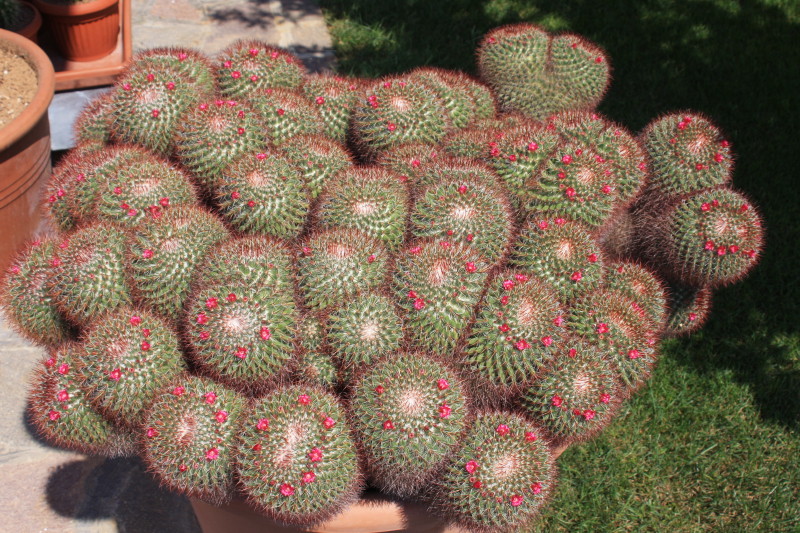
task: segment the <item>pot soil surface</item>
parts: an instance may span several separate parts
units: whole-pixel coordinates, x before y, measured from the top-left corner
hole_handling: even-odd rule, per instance
[[[30,103],[33,98],[37,88],[37,75],[29,63],[15,53],[0,48],[0,128],[4,127],[22,112]]]

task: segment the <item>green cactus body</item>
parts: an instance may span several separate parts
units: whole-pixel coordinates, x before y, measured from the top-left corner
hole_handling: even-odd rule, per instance
[[[501,393],[510,393],[517,386],[530,382],[563,344],[565,335],[563,311],[554,290],[544,282],[525,273],[505,270],[491,281],[487,292],[477,311],[477,315],[464,349],[464,362],[481,381],[489,384]]]
[[[410,232],[414,238],[433,238],[471,245],[491,263],[496,264],[508,253],[514,228],[514,213],[505,193],[491,170],[478,163],[455,163],[436,166],[435,173],[443,175],[441,179],[421,190],[413,208],[410,219]]]
[[[126,235],[122,229],[110,223],[95,223],[82,227],[67,235],[56,248],[50,262],[53,274],[48,281],[50,297],[61,313],[75,325],[85,325],[114,308],[131,303],[131,291],[125,274],[126,254]]]
[[[362,488],[355,445],[350,435],[345,415],[335,396],[314,387],[292,386],[279,389],[256,401],[248,412],[239,439],[239,452],[237,458],[237,469],[239,480],[249,502],[261,511],[275,519],[292,524],[313,524],[331,516],[353,502]]]
[[[647,268],[637,263],[631,262],[616,262],[607,265],[604,281],[605,288],[620,292],[629,298],[647,314],[649,319],[655,324],[659,331],[664,325],[667,317],[667,296],[663,282]]]
[[[407,497],[417,493],[429,484],[448,456],[460,445],[469,417],[468,407],[463,385],[459,377],[449,368],[422,354],[401,352],[396,355],[368,368],[355,385],[351,407],[353,426],[356,436],[365,454],[371,481],[383,491],[402,497]]]
[[[115,426],[100,415],[90,404],[80,385],[79,369],[80,361],[78,343],[68,342],[48,351],[47,358],[36,370],[31,382],[32,385],[28,405],[29,419],[39,434],[54,445],[90,455],[118,456],[132,452],[132,443],[128,433]]]
[[[492,118],[477,119],[473,126],[452,132],[446,136],[442,143],[445,153],[457,157],[479,159],[485,162],[489,161],[493,154],[500,155],[500,151],[496,150],[498,141],[504,138],[509,132],[522,126],[533,127],[535,133],[541,133],[541,124],[534,121],[518,113],[506,113]],[[558,141],[558,137],[551,134]]]
[[[76,146],[80,149],[87,151],[101,150],[111,142],[112,136],[111,129],[113,117],[113,110],[112,106],[114,95],[114,91],[109,91],[89,102],[81,111],[75,121],[73,129]]]
[[[587,342],[604,350],[618,372],[625,388],[624,395],[629,395],[642,386],[649,377],[657,358],[657,335],[656,326],[641,307],[629,298],[618,292],[605,289],[599,289],[581,299],[573,305],[567,318],[567,327]]]
[[[147,219],[145,224],[136,229],[130,247],[130,268],[134,291],[139,302],[148,305],[160,314],[176,321],[189,292],[191,279],[195,270],[201,263],[207,252],[212,246],[229,237],[229,233],[220,220],[208,212],[198,207],[188,206],[177,206],[166,211],[157,219]]]
[[[299,281],[299,290],[305,301],[306,305],[313,309],[322,309],[345,302],[360,292],[366,292],[381,286],[387,275],[389,255],[384,245],[379,241],[358,230],[343,228],[320,231],[309,236],[302,245],[298,259]]]
[[[682,195],[724,184],[730,181],[733,168],[733,158],[730,145],[718,128],[705,117],[696,113],[670,113],[651,122],[641,134],[641,140],[645,147],[652,165],[650,180],[650,187],[659,194],[669,197]]]
[[[237,285],[214,285],[196,287],[187,304],[184,325],[186,339],[191,348],[193,360],[217,381],[247,393],[261,392],[284,376],[289,371],[288,363],[294,355],[296,347],[298,312],[293,300],[281,294],[274,294],[267,288],[244,287]]]
[[[473,99],[473,94],[468,91],[466,87],[467,76],[456,72],[434,67],[420,67],[409,72],[408,77],[425,85],[440,98],[449,116],[450,120],[455,128],[464,128],[470,125],[476,118],[476,103]]]
[[[240,40],[224,50],[217,56],[218,66],[216,73],[221,93],[225,98],[242,99],[250,99],[259,91],[270,88],[283,88],[292,89],[301,87],[306,70],[301,61],[293,54],[287,50],[269,45],[265,42],[257,40]]]
[[[523,228],[512,251],[511,264],[534,275],[554,287],[561,302],[566,302],[590,292],[598,287],[603,277],[603,256],[599,246],[592,237],[589,229],[582,224],[559,218],[553,219],[543,217],[533,219]]]
[[[542,437],[542,431],[525,418],[517,414],[505,412],[492,412],[479,415],[463,440],[463,445],[453,456],[437,485],[431,508],[446,519],[473,530],[500,533],[523,527],[536,517],[554,489],[556,481],[556,467],[549,446]]]
[[[175,141],[175,154],[178,160],[196,176],[200,184],[209,189],[222,174],[224,170],[232,161],[245,154],[266,151],[267,145],[262,119],[248,103],[218,99],[213,101],[205,101],[195,106],[184,114],[178,126]]]
[[[435,91],[409,77],[391,77],[378,82],[366,91],[366,97],[356,104],[351,122],[351,132],[357,147],[362,154],[373,159],[379,152],[407,143],[417,143],[436,144],[453,128],[447,111]]]
[[[354,78],[348,78],[326,74],[311,74],[306,77],[302,87],[302,91],[306,99],[315,105],[318,110],[323,122],[323,133],[332,140],[343,144],[346,140],[347,130],[352,111],[359,97],[362,81]]]
[[[333,311],[328,318],[327,329],[327,339],[331,352],[337,359],[343,372],[346,381],[359,369],[373,365],[376,361],[397,351],[400,347],[403,336],[403,323],[391,299],[383,295],[372,293],[367,293],[356,297]]]
[[[550,122],[556,130],[576,145],[589,148],[604,162],[609,164],[618,204],[627,205],[639,194],[647,179],[648,172],[647,157],[644,147],[624,127],[613,123],[596,113],[571,111],[556,114]]]
[[[463,73],[456,73],[458,77],[459,82],[463,84],[463,89],[467,91],[475,105],[474,114],[476,123],[481,121],[492,120],[497,116],[497,110],[494,98],[489,87],[476,79]]]
[[[311,200],[315,200],[326,186],[341,171],[352,168],[354,163],[351,155],[344,146],[321,135],[299,135],[289,139],[281,145],[281,154],[297,167],[304,179]]]
[[[305,224],[309,208],[309,200],[303,177],[299,171],[289,160],[273,150],[256,154],[249,153],[235,159],[223,170],[213,189],[213,194],[221,215],[231,226],[242,233],[269,235],[287,239],[295,238],[300,232]]]
[[[440,150],[436,145],[420,143],[405,143],[383,151],[376,160],[376,164],[398,174],[401,180],[408,183],[412,190],[418,186],[421,178],[441,157]]]
[[[750,201],[741,193],[725,188],[718,188],[699,192],[682,199],[666,213],[664,227],[659,229],[666,233],[660,254],[666,261],[659,267],[674,278],[699,286],[717,287],[735,282],[745,276],[748,271],[754,267],[760,257],[763,238],[763,230],[760,215]]]
[[[147,216],[154,217],[160,216],[163,210],[178,205],[196,205],[198,199],[189,177],[181,170],[166,161],[154,156],[144,150],[125,148],[111,161],[97,170],[98,194],[95,209],[98,218],[130,227],[139,225]]]
[[[314,314],[306,314],[299,325],[298,334],[301,353],[293,376],[300,382],[322,387],[331,392],[338,383],[338,370],[332,358],[328,353],[325,347],[326,343],[326,333],[320,317]]]
[[[181,47],[159,47],[145,50],[136,54],[127,67],[123,76],[131,72],[142,72],[146,73],[160,71],[174,72],[184,81],[190,84],[199,93],[209,95],[217,93],[216,77],[210,59],[199,51],[194,49]]]
[[[605,53],[595,45],[578,36],[569,34],[550,36],[542,29],[530,24],[506,25],[491,31],[483,39],[478,48],[478,68],[482,77],[494,90],[503,109],[521,112],[534,119],[541,120],[557,112],[572,109],[592,109],[598,104],[607,89],[610,79],[610,71]]]
[[[450,356],[459,338],[465,330],[483,290],[490,265],[473,247],[458,243],[428,240],[413,243],[397,256],[394,280],[396,295],[406,327],[408,340],[413,348]]]
[[[113,99],[111,103],[112,115],[112,136],[117,142],[142,146],[160,155],[168,155],[172,152],[175,135],[179,124],[184,114],[204,99],[211,97],[213,93],[204,90],[192,83],[180,70],[162,66],[150,69],[145,67],[131,70],[116,83]]]
[[[368,167],[353,167],[342,172],[323,191],[318,200],[316,215],[321,228],[350,228],[359,230],[383,243],[389,251],[396,251],[402,243],[404,235],[409,205],[409,197],[407,188],[397,175],[392,172],[376,166]]]
[[[557,151],[547,163],[540,175],[536,187],[528,193],[527,209],[532,212],[539,211],[555,217],[563,217],[582,222],[594,228],[603,225],[615,209],[619,202],[614,172],[610,163],[590,148],[582,148],[583,144],[567,143]]]
[[[538,379],[526,391],[523,402],[526,413],[538,421],[545,430],[562,444],[590,438],[603,429],[615,414],[620,404],[619,379],[616,371],[601,349],[581,342],[571,342],[564,346],[556,357],[551,360]]]
[[[267,288],[277,294],[291,295],[293,291],[295,268],[290,250],[284,241],[270,236],[247,236],[222,240],[213,247],[208,249],[204,262],[196,277],[202,283],[209,285],[216,284],[239,285],[243,287],[260,287]]]
[[[673,336],[687,335],[700,329],[708,319],[711,309],[713,291],[708,288],[697,288],[677,284],[669,287],[669,313],[666,322],[665,334]]]
[[[55,240],[32,240],[12,261],[0,283],[0,308],[15,330],[32,342],[47,346],[54,346],[71,339],[71,328],[56,307],[48,292],[48,281],[52,275],[51,261],[56,251]]]
[[[80,385],[95,408],[110,420],[117,420],[134,428],[141,424],[145,416],[144,410],[164,386],[186,370],[177,335],[164,320],[145,310],[121,307],[103,316],[93,323],[84,337],[81,347]]]
[[[250,100],[255,108],[263,118],[263,122],[269,141],[277,146],[298,135],[308,135],[321,134],[323,130],[323,123],[322,118],[315,104],[308,101],[299,90],[277,89],[266,89],[253,95]]]
[[[148,410],[148,415],[143,427],[143,458],[150,471],[155,474],[162,484],[171,490],[218,504],[229,498],[233,488],[234,474],[234,460],[237,449],[237,437],[241,431],[241,420],[246,408],[246,398],[208,379],[185,375],[164,387]]]

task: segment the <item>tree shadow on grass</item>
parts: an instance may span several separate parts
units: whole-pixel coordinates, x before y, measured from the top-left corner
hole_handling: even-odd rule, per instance
[[[610,0],[602,3],[580,0],[560,2],[508,0],[323,0],[321,4],[330,21],[340,71],[348,74],[374,77],[426,64],[474,72],[474,49],[481,36],[494,26],[523,21],[539,24],[550,30],[576,32],[604,47],[610,56],[615,79],[599,111],[636,131],[664,112],[686,109],[702,112],[713,119],[730,139],[738,160],[733,182],[762,210],[767,230],[766,248],[759,265],[746,280],[715,292],[713,317],[700,334],[671,343],[667,355],[700,373],[730,371],[735,380],[750,387],[762,418],[796,430],[800,424],[800,285],[796,279],[800,256],[800,188],[796,184],[800,158],[796,140],[800,137],[800,46],[800,9],[787,2],[793,20],[783,10],[752,0],[736,2],[708,1],[679,2]]]

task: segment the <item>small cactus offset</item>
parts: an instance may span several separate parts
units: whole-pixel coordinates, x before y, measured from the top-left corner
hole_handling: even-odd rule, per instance
[[[361,478],[355,446],[351,437],[344,412],[335,396],[313,387],[291,386],[276,390],[267,396],[254,402],[244,418],[236,461],[239,480],[248,500],[266,514],[278,520],[298,524],[315,524],[334,514],[355,500],[361,488]]]
[[[214,503],[220,503],[230,498],[233,489],[234,475],[234,460],[238,448],[237,437],[241,431],[242,419],[247,403],[244,397],[206,378],[181,375],[160,390],[150,407],[141,430],[143,445],[143,458],[148,468],[164,486],[181,493]]]
[[[401,352],[369,368],[357,381],[351,402],[351,413],[355,434],[364,452],[371,481],[384,491],[402,497],[408,497],[427,487],[448,456],[459,446],[470,417],[463,382],[453,371],[423,354]]]
[[[0,282],[0,307],[12,328],[49,351],[31,386],[29,420],[44,439],[84,454],[141,455],[157,480],[172,490],[220,505],[236,495],[262,514],[290,525],[315,528],[356,501],[366,483],[394,497],[420,499],[445,520],[481,533],[526,530],[555,492],[556,458],[564,448],[597,436],[655,371],[661,338],[692,333],[708,320],[714,290],[744,278],[764,253],[764,222],[749,198],[732,187],[733,159],[729,141],[706,116],[693,111],[666,112],[636,134],[595,111],[609,84],[609,59],[599,46],[573,34],[551,34],[528,23],[495,28],[481,39],[477,53],[479,77],[428,66],[372,80],[308,73],[295,54],[259,41],[236,41],[212,60],[187,48],[160,48],[138,53],[111,90],[84,109],[78,124],[78,146],[58,163],[40,201],[56,234],[30,242],[14,259]]]
[[[519,414],[499,411],[479,414],[466,435],[462,446],[452,457],[441,479],[437,481],[431,507],[444,519],[477,531],[502,532],[518,529],[528,524],[539,512],[554,489],[556,478],[556,469],[552,455],[541,429]]]

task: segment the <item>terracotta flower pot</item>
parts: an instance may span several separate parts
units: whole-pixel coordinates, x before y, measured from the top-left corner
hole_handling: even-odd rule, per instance
[[[35,44],[28,39],[16,33],[0,30],[0,48],[13,52],[23,58],[32,66],[38,77],[38,88],[30,104],[21,114],[0,130],[0,230],[0,272],[4,271],[19,247],[30,238],[41,222],[41,189],[51,174],[50,151],[50,132],[47,111],[54,94],[55,80],[54,69],[47,55]]]
[[[20,0],[19,3],[22,7],[23,10],[27,12],[27,15],[23,17],[24,21],[22,26],[11,28],[9,29],[27,38],[36,43],[38,32],[42,25],[42,18],[37,8],[30,3]]]
[[[63,57],[75,61],[90,61],[107,56],[116,48],[119,29],[119,0],[90,0],[82,3],[52,2],[45,0],[31,0],[42,13],[46,27]]]

